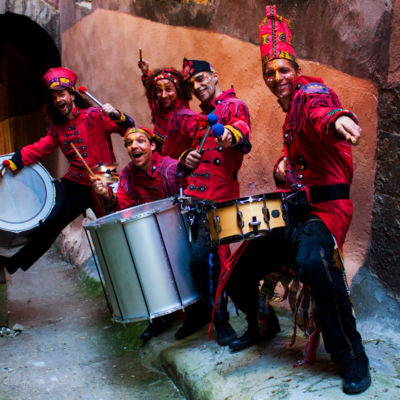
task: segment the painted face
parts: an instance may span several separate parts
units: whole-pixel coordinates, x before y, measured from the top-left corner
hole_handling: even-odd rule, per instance
[[[75,106],[74,102],[75,98],[75,95],[71,93],[67,90],[66,89],[63,89],[59,90],[51,90],[50,94],[52,101],[54,105],[59,111],[62,115],[68,118],[72,111]]]
[[[154,142],[150,142],[146,135],[140,132],[136,132],[130,134],[125,138],[124,143],[130,157],[135,166],[145,171],[146,171],[151,161],[152,153],[155,149],[156,146]]]
[[[298,72],[295,69],[290,61],[286,59],[275,59],[267,62],[264,72],[264,80],[266,84],[274,95],[280,99],[289,98],[292,88],[292,81],[298,76]]]
[[[203,103],[208,103],[214,100],[215,95],[216,91],[216,84],[218,81],[217,74],[210,72],[199,72],[192,77],[190,81],[193,86],[193,92],[196,97]]]
[[[167,79],[161,79],[156,82],[155,92],[160,105],[162,109],[169,109],[173,105],[177,98],[177,90],[173,82]]]

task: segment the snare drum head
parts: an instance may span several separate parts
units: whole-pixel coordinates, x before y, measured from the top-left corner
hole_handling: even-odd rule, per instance
[[[45,220],[50,213],[53,207],[55,199],[55,191],[51,176],[43,166],[39,163],[30,166],[26,166],[15,175],[10,170],[6,170],[5,175],[0,180],[0,196],[1,200],[0,215],[0,230],[2,230],[16,233],[30,230],[37,226],[41,220]],[[9,159],[12,155],[4,155],[0,157],[0,166],[5,159]]]

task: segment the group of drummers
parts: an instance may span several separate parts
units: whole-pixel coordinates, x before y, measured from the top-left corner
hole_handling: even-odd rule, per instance
[[[343,108],[336,94],[318,78],[302,75],[293,47],[289,21],[277,14],[275,6],[267,6],[265,19],[261,22],[259,33],[263,77],[266,85],[276,97],[286,116],[283,128],[283,154],[274,166],[273,175],[285,215],[285,227],[283,235],[257,235],[259,221],[249,221],[255,239],[244,241],[232,255],[229,244],[211,245],[207,223],[207,213],[200,207],[189,220],[192,243],[190,269],[201,300],[185,308],[185,321],[175,334],[177,340],[189,336],[212,320],[218,344],[239,352],[280,332],[279,321],[267,299],[277,282],[266,277],[278,274],[282,279],[299,281],[310,290],[310,301],[315,305],[306,356],[311,362],[321,333],[325,347],[334,362],[344,364],[343,389],[347,394],[365,391],[371,383],[369,364],[356,323],[343,271],[338,260],[352,216],[352,204],[349,194],[353,171],[351,146],[358,143],[361,133],[357,117]],[[26,165],[34,164],[59,147],[69,161],[69,167],[63,178],[56,181],[56,202],[51,214],[36,230],[26,245],[11,257],[0,256],[0,263],[12,274],[19,268],[26,270],[46,252],[64,227],[87,209],[92,208],[97,216],[180,194],[195,201],[209,201],[217,204],[240,198],[238,175],[244,156],[251,151],[251,130],[249,110],[245,103],[236,97],[234,89],[223,91],[219,82],[219,74],[208,61],[184,58],[181,72],[173,68],[149,69],[149,64],[140,57],[138,64],[150,109],[154,128],[136,127],[132,118],[107,103],[94,108],[76,88],[77,75],[68,68],[52,68],[42,77],[49,93],[48,114],[53,124],[39,141],[17,150],[10,159],[4,161],[2,175],[7,168],[15,173]],[[100,164],[111,165],[115,162],[110,133],[120,133],[131,161],[120,172],[116,191],[100,175],[92,173],[90,169]],[[228,296],[246,316],[247,328],[239,338],[229,322]],[[156,336],[169,327],[169,317],[158,317],[151,321],[141,338],[147,339]],[[200,101],[201,113],[196,113],[188,107],[193,94]],[[262,280],[266,303],[261,307],[259,284]],[[269,224],[270,212],[263,209],[265,223]]]

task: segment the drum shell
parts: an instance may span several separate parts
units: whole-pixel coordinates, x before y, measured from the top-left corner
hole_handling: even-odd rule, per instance
[[[46,169],[39,163],[27,166],[15,174],[7,169],[4,176],[0,180],[0,198],[2,199],[0,210],[0,247],[10,249],[24,244],[29,241],[32,233],[50,214],[54,206],[56,194],[55,187],[53,179]],[[12,154],[0,156],[0,166],[5,159],[10,159]]]
[[[191,250],[184,221],[179,209],[171,198],[161,200],[124,210],[102,218],[85,225],[85,229],[89,234],[94,248],[104,287],[114,320],[122,323],[154,318],[183,308],[193,303],[199,299],[190,271],[190,256]]]
[[[236,199],[219,203],[212,203],[207,208],[207,216],[209,227],[211,244],[214,245],[226,244],[276,234],[281,234],[284,232],[286,225],[284,212],[282,208],[282,198],[280,193],[268,193]],[[251,223],[256,223],[257,229],[251,228]],[[269,219],[266,218],[266,213],[263,208],[268,209],[267,215]],[[242,221],[242,225],[238,222]]]

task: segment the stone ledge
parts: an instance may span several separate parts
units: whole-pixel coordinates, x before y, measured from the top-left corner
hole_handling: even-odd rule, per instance
[[[299,332],[295,346],[289,347],[292,330],[292,321],[286,315],[280,315],[282,331],[269,342],[264,342],[238,353],[230,353],[229,348],[217,346],[215,340],[207,341],[207,327],[181,341],[176,341],[173,334],[179,325],[175,325],[162,335],[149,341],[142,349],[142,359],[147,366],[164,370],[189,400],[271,400],[286,399],[313,400],[317,398],[330,399],[349,399],[341,390],[342,381],[339,368],[331,362],[322,345],[318,348],[318,359],[316,363],[299,368],[292,368],[293,363],[301,357],[301,351],[306,341]],[[369,324],[362,331],[366,349],[370,359],[373,384],[365,393],[357,396],[358,399],[394,399],[400,394],[399,358],[400,342],[398,335],[386,337],[383,329],[373,330]],[[235,316],[231,320],[239,335],[243,330],[245,325],[243,318]]]

